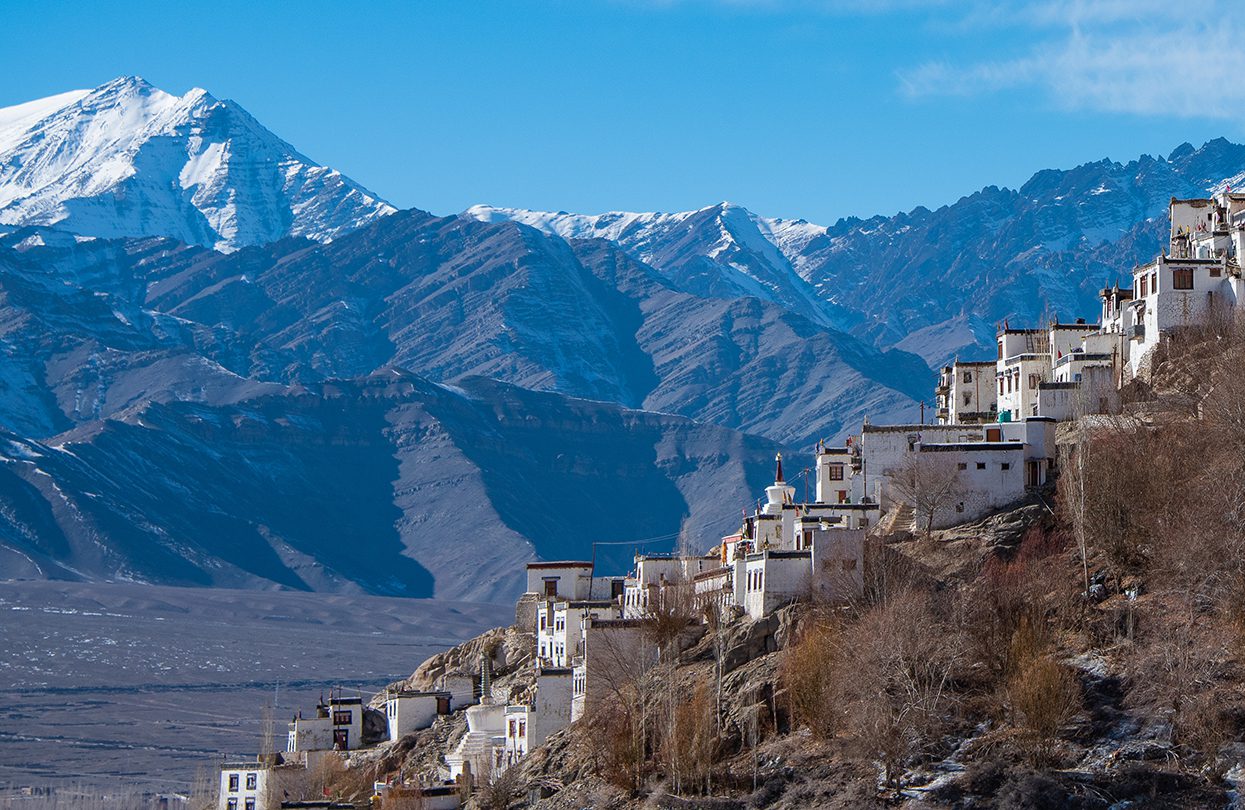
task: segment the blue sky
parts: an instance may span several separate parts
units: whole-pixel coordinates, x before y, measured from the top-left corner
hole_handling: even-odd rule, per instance
[[[397,205],[451,214],[475,203],[594,213],[606,210],[685,210],[729,199],[766,215],[804,218],[817,222],[946,204],[986,184],[1017,186],[1038,169],[1167,152],[1183,141],[1243,138],[1245,50],[1235,7],[1213,0],[1199,4],[1197,17],[1183,4],[1145,0],[1041,0],[1031,3],[928,0],[596,0],[353,2],[82,3],[6,0],[0,5],[0,107],[134,73],[179,95],[195,85],[236,101],[310,157],[338,168]]]

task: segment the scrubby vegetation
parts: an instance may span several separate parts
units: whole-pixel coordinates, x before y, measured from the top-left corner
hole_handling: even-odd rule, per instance
[[[713,619],[689,636],[685,606],[653,617],[653,638],[663,651],[658,667],[626,677],[589,717],[557,735],[508,772],[511,798],[494,806],[723,808],[908,806],[980,808],[1227,806],[1245,749],[1245,669],[1245,375],[1245,338],[1228,324],[1174,341],[1157,363],[1151,385],[1132,387],[1119,414],[1088,417],[1061,427],[1058,488],[975,525],[873,539],[867,555],[865,596],[851,605],[799,603],[760,623]]]

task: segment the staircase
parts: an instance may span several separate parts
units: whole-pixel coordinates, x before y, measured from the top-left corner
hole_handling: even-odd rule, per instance
[[[468,731],[452,752],[446,755],[446,760],[452,779],[464,773],[465,766],[469,764],[472,773],[477,777],[493,764],[494,736],[484,731]]]
[[[915,514],[912,506],[906,503],[898,503],[883,517],[879,524],[879,534],[884,535],[905,534],[912,535],[916,534],[916,525]]]

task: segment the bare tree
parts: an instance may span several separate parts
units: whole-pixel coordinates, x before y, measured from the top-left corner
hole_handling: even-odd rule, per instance
[[[924,524],[926,540],[931,537],[935,520],[944,509],[959,499],[964,489],[956,464],[950,459],[938,453],[914,452],[905,456],[899,467],[887,473],[891,488],[899,498],[911,506],[918,524]]]
[[[710,792],[712,771],[719,744],[719,737],[713,699],[708,683],[698,680],[689,697],[686,693],[675,696],[675,689],[665,689],[668,699],[668,723],[659,748],[662,761],[674,793]]]

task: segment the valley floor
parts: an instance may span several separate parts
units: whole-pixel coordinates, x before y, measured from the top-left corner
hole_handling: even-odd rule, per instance
[[[370,694],[432,654],[506,620],[513,608],[489,604],[287,592],[190,589],[128,584],[0,581],[0,686],[6,696],[0,714],[0,787],[67,785],[115,786],[185,792],[199,773],[213,773],[221,758],[253,757],[261,743],[263,706],[274,704],[277,748],[283,748],[287,721],[298,708],[312,707],[320,694],[333,685]]]

